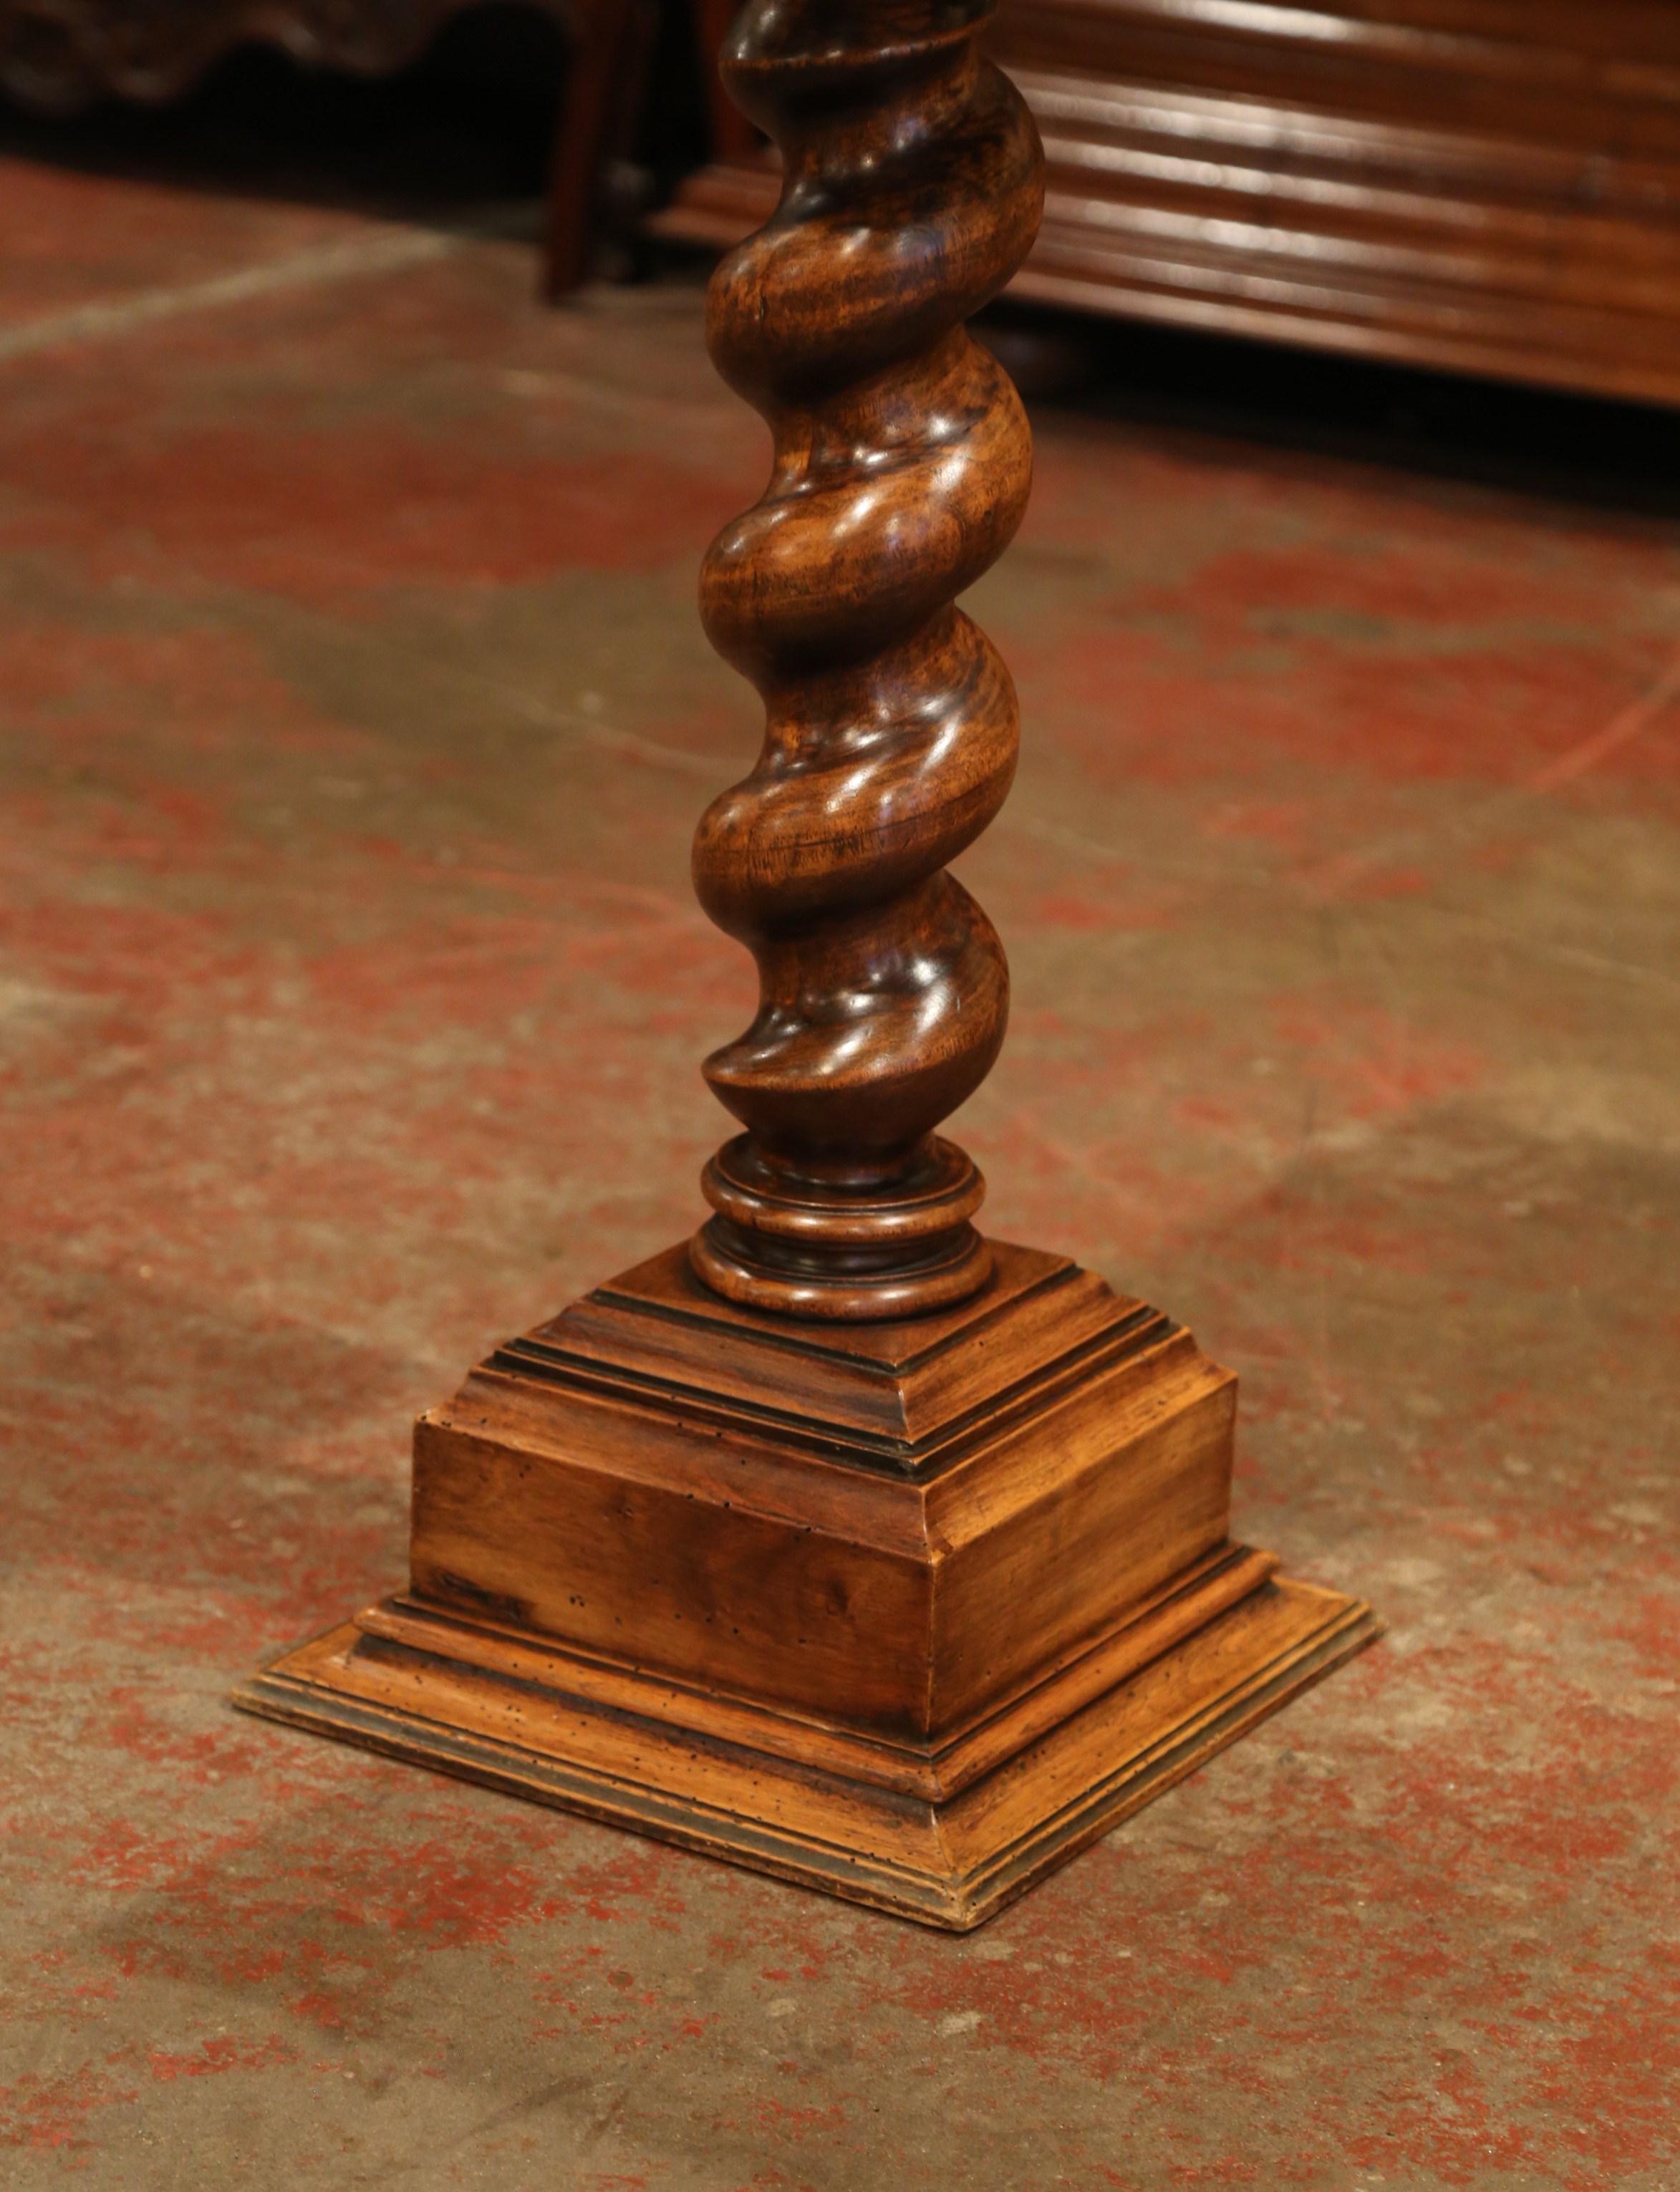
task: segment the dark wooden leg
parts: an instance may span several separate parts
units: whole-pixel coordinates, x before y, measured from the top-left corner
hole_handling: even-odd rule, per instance
[[[782,146],[786,186],[778,216],[718,269],[709,322],[719,369],[772,423],[776,457],[767,494],[712,545],[702,585],[708,631],[765,695],[767,735],[757,767],[703,818],[694,865],[702,903],[757,956],[763,1003],[751,1029],[707,1061],[708,1079],[745,1129],[707,1167],[704,1230],[497,1351],[416,1433],[410,1587],[259,1675],[240,1696],[249,1707],[952,1928],[969,1927],[1370,1640],[1368,1607],[1277,1577],[1275,1561],[1228,1538],[1235,1384],[1167,1317],[1057,1257],[981,1238],[979,1174],[934,1129],[991,1069],[1004,1030],[1008,973],[993,928],[944,866],[997,812],[1014,771],[1017,711],[1008,671],[953,601],[1008,544],[1026,502],[1030,438],[1015,391],[963,325],[1004,283],[1029,246],[1040,208],[1039,148],[1024,107],[974,45],[990,0],[760,0],[733,31],[725,70],[735,97]]]
[[[571,292],[587,280],[594,262],[602,222],[609,216],[605,173],[611,160],[627,148],[650,55],[654,17],[649,0],[579,0],[576,35],[553,146],[547,205],[542,293],[551,302]]]

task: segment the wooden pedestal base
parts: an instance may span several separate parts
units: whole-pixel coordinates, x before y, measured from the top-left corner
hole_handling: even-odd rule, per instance
[[[1002,1246],[986,1291],[957,1308],[902,1323],[816,1330],[728,1304],[696,1283],[681,1249],[652,1261],[498,1352],[416,1430],[412,1587],[277,1662],[237,1695],[246,1709],[626,1826],[940,1927],[968,1929],[1373,1638],[1370,1610],[1337,1594],[1276,1578],[1273,1558],[1231,1544],[1226,1534],[1235,1383],[1165,1318],[1061,1260]]]
[[[968,1931],[1367,1643],[1377,1631],[1369,1608],[1304,1584],[1269,1581],[1163,1652],[1158,1644],[1196,1606],[1272,1569],[1269,1557],[1235,1550],[1227,1565],[1139,1623],[1135,1648],[1158,1655],[1035,1743],[943,1800],[866,1776],[868,1761],[856,1757],[851,1778],[702,1731],[749,1716],[658,1678],[538,1646],[393,1598],[284,1658],[237,1694],[248,1710],[951,1930]],[[931,1781],[939,1771],[931,1751],[921,1760]]]

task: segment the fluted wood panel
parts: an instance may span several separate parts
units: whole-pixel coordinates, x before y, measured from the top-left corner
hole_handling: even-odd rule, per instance
[[[1038,120],[1049,166],[1046,220],[1015,294],[1151,319],[1664,402],[1680,402],[1680,0],[1335,0],[1281,7],[1261,0],[1003,0],[993,45]],[[736,140],[659,220],[666,233],[719,242],[763,217],[773,186],[759,155]],[[729,8],[714,0],[700,35],[710,39]]]

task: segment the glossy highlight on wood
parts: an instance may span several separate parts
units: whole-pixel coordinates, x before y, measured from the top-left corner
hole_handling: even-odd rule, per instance
[[[1042,208],[1042,162],[1031,123],[1009,81],[975,51],[981,4],[852,8],[780,0],[745,10],[723,61],[729,91],[781,147],[784,179],[778,210],[717,270],[708,304],[711,351],[724,379],[764,414],[775,436],[773,475],[763,499],[713,542],[702,576],[703,619],[713,643],[763,694],[768,728],[757,766],[705,814],[694,843],[694,885],[710,917],[756,954],[762,1003],[751,1027],[706,1062],[709,1085],[747,1130],[708,1167],[703,1184],[715,1213],[693,1250],[700,1276],[732,1299],[774,1310],[841,1320],[893,1316],[961,1299],[985,1282],[990,1255],[971,1222],[983,1194],[976,1168],[933,1130],[980,1085],[998,1053],[1008,1013],[1008,965],[992,924],[946,868],[999,811],[1014,771],[1019,720],[1012,682],[994,647],[953,602],[989,568],[1019,526],[1031,484],[1031,433],[1014,387],[963,323],[1009,279],[1028,248]]]
[[[1228,1528],[1236,1385],[1173,1321],[1059,1258],[997,1242],[992,1277],[966,1303],[894,1322],[804,1323],[727,1301],[700,1283],[681,1248],[650,1259],[496,1352],[416,1429],[409,1587],[254,1677],[237,1699],[249,1710],[645,1832],[939,1927],[966,1931],[1370,1641],[1378,1624],[1358,1601],[1277,1578],[1276,1557],[1231,1542]]]
[[[1049,180],[1045,221],[1011,293],[1024,300],[1528,382],[1672,404],[1680,402],[1680,11],[1662,0],[1002,0],[990,49],[1020,88],[1045,140]],[[763,218],[777,191],[773,161],[721,98],[712,111],[712,159],[650,223],[666,237],[726,245]],[[734,0],[694,0],[694,33],[709,76]]]

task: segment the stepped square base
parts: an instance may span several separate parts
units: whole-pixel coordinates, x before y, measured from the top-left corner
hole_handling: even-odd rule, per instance
[[[943,1927],[967,1930],[1373,1639],[1379,1624],[1357,1601],[1277,1576],[1275,1560],[1227,1537],[1235,1383],[1169,1320],[1062,1259],[1003,1246],[986,1291],[955,1309],[900,1323],[815,1330],[727,1304],[699,1286],[680,1248],[644,1264],[494,1355],[416,1430],[411,1585],[257,1675],[236,1697],[245,1709],[657,1836]]]

